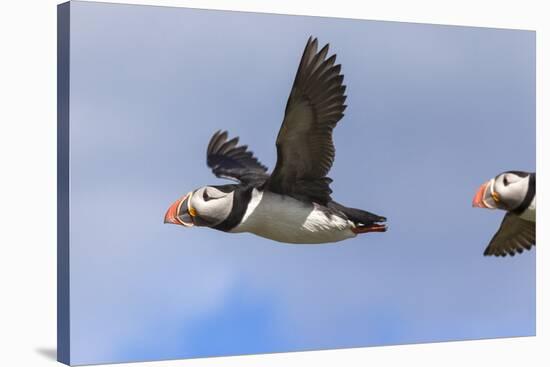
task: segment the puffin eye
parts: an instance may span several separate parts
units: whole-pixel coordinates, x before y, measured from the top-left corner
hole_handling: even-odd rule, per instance
[[[504,176],[503,181],[504,186],[508,186],[509,184],[509,182],[506,176]]]
[[[204,190],[203,195],[203,199],[204,201],[208,201],[212,198],[208,195],[207,190]]]

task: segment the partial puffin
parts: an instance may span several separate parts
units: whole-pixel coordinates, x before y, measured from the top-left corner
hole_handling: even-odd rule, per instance
[[[535,245],[536,239],[536,174],[519,171],[509,171],[500,174],[480,186],[472,202],[474,207],[505,210],[506,214],[499,229],[485,250],[484,255],[504,256],[508,255],[513,256],[517,253],[522,253],[524,249],[529,250]]]
[[[231,179],[239,183],[217,186],[205,186],[188,193],[170,205],[163,222],[187,226],[204,226],[231,233],[248,232],[279,242],[301,244],[314,244],[341,241],[368,232],[386,232],[386,218],[363,210],[346,207],[332,200],[330,185],[332,181],[327,175],[333,163],[335,155],[332,132],[337,123],[344,115],[346,95],[340,65],[335,65],[336,55],[327,57],[329,47],[328,43],[318,52],[318,41],[310,37],[305,47],[286,106],[284,118],[276,140],[277,160],[275,168],[270,175],[246,145],[238,145],[238,137],[228,140],[227,132],[216,132],[211,138],[207,148],[207,164],[217,177]]]

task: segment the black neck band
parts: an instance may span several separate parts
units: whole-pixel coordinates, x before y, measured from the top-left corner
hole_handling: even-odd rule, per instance
[[[235,227],[240,223],[246,212],[249,203],[251,199],[252,191],[253,187],[251,187],[236,185],[234,192],[233,201],[233,205],[230,213],[228,217],[223,221],[212,228],[225,232],[229,231]]]
[[[515,214],[520,215],[528,208],[536,194],[536,173],[530,173],[529,178],[528,189],[525,197],[521,204],[515,209],[513,211]]]

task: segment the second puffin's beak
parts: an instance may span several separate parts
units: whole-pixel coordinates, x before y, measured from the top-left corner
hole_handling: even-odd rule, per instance
[[[175,201],[169,208],[165,215],[164,219],[164,223],[168,223],[182,225],[188,227],[194,226],[192,210],[190,211],[189,201],[192,195],[192,191],[181,198]]]
[[[481,208],[496,209],[497,207],[493,194],[492,186],[494,181],[494,179],[486,182],[480,186],[474,197],[472,204],[473,207]]]

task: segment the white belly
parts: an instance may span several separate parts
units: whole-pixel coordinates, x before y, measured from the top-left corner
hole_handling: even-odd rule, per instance
[[[536,222],[536,196],[535,194],[531,203],[527,209],[520,215],[520,218],[524,219],[529,221]]]
[[[284,196],[269,192],[253,189],[251,200],[241,223],[230,232],[248,232],[280,242],[302,244],[309,244],[335,242],[357,236],[351,230],[353,224],[345,219],[328,213],[326,208],[315,204],[309,204]]]

